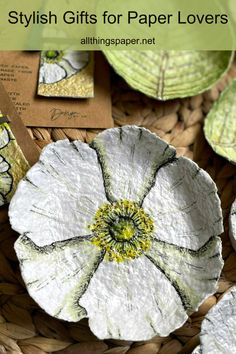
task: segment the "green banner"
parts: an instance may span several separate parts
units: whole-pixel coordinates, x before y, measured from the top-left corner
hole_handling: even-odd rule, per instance
[[[235,0],[119,0],[36,0],[32,1],[26,0],[0,0],[0,50],[30,50],[67,49],[90,50],[112,49],[116,50],[129,49],[154,50],[164,49],[169,50],[230,50],[236,48],[236,7]]]

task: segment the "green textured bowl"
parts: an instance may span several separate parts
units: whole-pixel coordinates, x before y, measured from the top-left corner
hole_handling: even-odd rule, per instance
[[[106,50],[104,53],[110,63],[114,68],[118,74],[122,76],[129,85],[147,95],[162,100],[167,100],[177,98],[181,98],[196,95],[208,89],[216,83],[228,68],[231,62],[233,54],[231,51],[137,51],[133,50],[127,51],[110,51]]]
[[[215,152],[220,155],[232,162],[236,164],[236,79],[234,79],[221,94],[220,98],[216,101],[211,110],[206,117],[204,129],[205,136],[207,140]]]

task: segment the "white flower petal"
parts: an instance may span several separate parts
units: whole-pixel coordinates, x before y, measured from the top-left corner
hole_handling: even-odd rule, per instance
[[[103,261],[99,266],[90,282],[89,287],[80,300],[80,305],[86,309],[89,319],[89,326],[98,338],[112,338],[136,341],[141,340],[147,340],[158,334],[162,336],[168,335],[172,331],[183,324],[187,317],[177,292],[161,271],[156,268],[153,263],[144,256],[143,256],[132,261],[121,263]]]
[[[236,251],[236,200],[235,200],[231,207],[231,209],[229,219],[229,235],[230,237],[231,243],[235,251]]]
[[[8,130],[3,126],[2,128],[0,124],[0,149],[5,148],[3,147],[7,146],[10,141],[10,134]]]
[[[29,237],[25,235],[18,238],[15,244],[15,249],[20,262],[22,275],[28,290],[30,294],[39,305],[48,313],[53,316],[70,321],[77,321],[86,316],[86,311],[79,306],[79,300],[89,284],[90,279],[103,257],[102,252],[89,241],[79,238],[60,242],[44,247],[39,247],[34,244]]]
[[[1,162],[0,165],[0,194],[1,192],[2,196],[6,196],[12,190],[13,184],[13,179],[11,175],[8,171],[10,168],[10,166],[6,160],[1,156],[0,157]]]
[[[13,228],[21,234],[28,232],[32,233],[31,238],[37,245],[42,246],[49,244],[56,241],[60,241],[79,236],[86,235],[90,233],[89,227],[99,206],[107,201],[105,194],[101,169],[95,151],[86,144],[78,141],[71,143],[67,140],[62,140],[47,146],[42,153],[39,162],[34,165],[28,172],[25,179],[20,182],[17,190],[10,204],[9,213],[11,223]]]
[[[76,69],[74,69],[68,61],[64,59],[64,57],[60,60],[59,65],[65,70],[66,74],[66,78],[68,78],[75,74],[77,72]]]
[[[11,191],[13,183],[13,179],[11,175],[10,174],[6,172],[7,173],[1,173],[0,176],[0,191],[5,197]]]
[[[8,162],[3,158],[4,157],[0,155],[0,174],[6,172],[10,169],[10,166]]]
[[[64,54],[63,59],[66,59],[71,66],[77,71],[82,69],[88,64],[89,60],[89,52],[87,51],[69,51]]]
[[[202,354],[236,354],[236,339],[235,335],[236,329],[236,287],[234,286],[228,293],[224,295],[222,299],[207,313],[206,317],[203,321],[200,335],[201,351]]]
[[[39,73],[39,83],[51,84],[60,81],[65,78],[67,76],[65,71],[64,68],[63,68],[57,64],[53,63],[46,63],[46,62],[42,65],[41,65]]]
[[[148,192],[154,181],[157,170],[164,164],[175,157],[175,149],[170,146],[146,129],[132,126],[127,126],[117,129],[109,129],[98,135],[93,142],[92,145],[97,152],[102,166],[105,182],[106,191],[110,201],[122,199],[128,199],[133,201],[140,202]]]
[[[168,244],[162,241],[154,240],[150,250],[146,252],[146,256],[153,262],[158,269],[160,269],[176,290],[187,313],[193,313],[198,307],[208,296],[214,294],[217,288],[217,284],[223,265],[223,261],[220,255],[221,253],[221,241],[219,237],[212,237],[208,242],[197,251],[193,251],[186,248],[176,246],[172,244]]]
[[[158,171],[155,184],[146,197],[142,205],[145,211],[153,217],[155,225],[154,233],[157,239],[180,246],[196,250],[204,244],[213,236],[220,235],[223,231],[222,214],[215,184],[207,173],[201,169],[193,162],[186,158],[181,157],[176,160],[166,165]]]

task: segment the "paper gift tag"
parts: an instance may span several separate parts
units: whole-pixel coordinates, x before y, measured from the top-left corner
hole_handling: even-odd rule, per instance
[[[34,164],[38,159],[38,152],[26,129],[15,111],[13,106],[3,87],[0,83],[0,111],[1,109],[0,118],[0,206],[8,203],[13,195],[19,182],[25,175],[30,166]]]
[[[45,97],[37,95],[38,76],[40,61],[40,52],[16,52],[0,52],[0,78],[15,105],[20,116],[26,126],[86,128],[104,128],[113,126],[113,122],[111,112],[111,102],[109,78],[109,67],[105,60],[100,52],[95,52],[94,94],[94,98],[82,99],[69,98]]]
[[[39,76],[38,94],[43,96],[54,97],[88,98],[94,96],[94,67],[93,52],[85,51],[65,51],[49,50],[41,52]]]

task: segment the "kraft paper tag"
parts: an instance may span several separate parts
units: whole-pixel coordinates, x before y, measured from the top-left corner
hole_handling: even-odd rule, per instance
[[[0,79],[14,104],[23,122],[27,126],[50,127],[92,128],[108,128],[113,126],[111,110],[111,101],[109,75],[109,67],[103,56],[100,52],[95,52],[94,59],[94,98],[82,99],[70,98],[42,97],[37,94],[38,78],[40,63],[40,52],[6,52],[2,51],[0,54]]]

